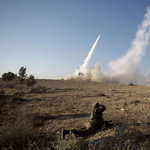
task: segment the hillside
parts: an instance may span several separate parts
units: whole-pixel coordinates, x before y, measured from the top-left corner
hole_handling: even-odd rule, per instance
[[[1,80],[0,81],[0,141],[1,149],[10,147],[16,149],[35,149],[49,149],[60,149],[60,147],[64,149],[76,147],[83,149],[123,149],[137,149],[141,148],[146,149],[150,148],[150,87],[146,87],[137,85],[128,85],[82,81],[46,80],[38,80],[37,84],[31,89],[27,88],[26,85],[20,85],[17,79],[9,83],[6,83]],[[100,129],[88,136],[84,137],[79,137],[75,140],[69,135],[66,136],[65,140],[60,140],[61,129],[70,129],[83,127],[88,120],[88,118],[92,110],[92,104],[96,102],[102,103],[107,108],[103,115],[104,120],[112,120],[115,124],[114,128]],[[49,143],[51,139],[52,143]]]

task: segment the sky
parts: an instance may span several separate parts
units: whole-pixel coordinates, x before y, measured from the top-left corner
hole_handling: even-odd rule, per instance
[[[59,79],[66,76],[74,74],[76,68],[80,67],[82,64],[100,33],[102,33],[89,63],[88,69],[92,68],[97,62],[99,63],[103,72],[107,71],[109,63],[125,55],[135,38],[138,28],[142,21],[147,7],[150,7],[150,0],[99,0],[33,0],[26,0],[22,1],[18,0],[0,0],[0,76],[4,73],[9,71],[17,74],[22,66],[27,68],[26,72],[28,75],[33,74],[35,78],[48,79]],[[139,70],[142,74],[146,74],[150,73],[150,46],[149,43],[140,63],[138,65]]]

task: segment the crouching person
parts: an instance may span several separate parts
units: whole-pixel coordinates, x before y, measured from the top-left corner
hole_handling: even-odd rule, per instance
[[[100,128],[104,125],[104,121],[102,117],[103,116],[102,111],[103,113],[106,109],[106,107],[104,105],[100,104],[98,102],[93,104],[93,109],[89,118],[89,120],[86,124],[85,127],[77,129],[69,130],[67,130],[63,129],[62,134],[62,139],[64,138],[66,134],[71,134],[75,139],[78,136],[85,136],[90,134],[96,130],[96,129]]]

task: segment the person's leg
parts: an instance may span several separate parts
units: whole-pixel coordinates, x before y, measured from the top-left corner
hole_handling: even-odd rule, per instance
[[[85,136],[90,134],[91,133],[95,131],[95,123],[92,121],[91,121],[87,123],[84,128],[77,129],[78,133],[79,131],[78,135],[81,136]]]
[[[74,138],[76,138],[78,136],[84,136],[88,135],[93,132],[95,131],[95,123],[93,121],[89,121],[85,126],[85,127],[77,129],[69,130],[67,130],[63,129],[62,132],[62,140],[65,136],[65,135],[70,133],[73,137]]]

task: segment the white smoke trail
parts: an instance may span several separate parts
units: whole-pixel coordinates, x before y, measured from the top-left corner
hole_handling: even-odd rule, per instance
[[[89,80],[93,81],[102,82],[121,83],[128,84],[132,82],[132,83],[140,85],[146,85],[150,86],[150,73],[146,75],[147,76],[142,75],[137,67],[140,63],[142,59],[142,56],[146,55],[145,54],[146,48],[148,47],[150,38],[150,7],[147,7],[147,11],[145,15],[144,16],[143,20],[137,31],[135,40],[132,42],[131,46],[125,55],[121,57],[115,61],[110,62],[109,67],[109,71],[103,73],[100,69],[100,67],[99,63],[96,63],[94,67],[88,71],[87,72],[87,67],[91,58],[97,43],[99,39],[100,35],[99,36],[93,46],[88,55],[84,61],[83,65],[77,70],[76,71],[74,76],[69,76],[62,79],[66,79],[64,80],[76,79]],[[79,76],[78,75],[79,72],[83,73],[83,75]]]
[[[94,53],[94,50],[100,37],[100,35],[99,35],[91,49],[89,53],[88,52],[88,56],[85,58],[84,62],[80,67],[80,68],[75,71],[75,75],[78,76],[79,73],[86,74],[88,72],[87,69],[88,65],[93,53]]]

